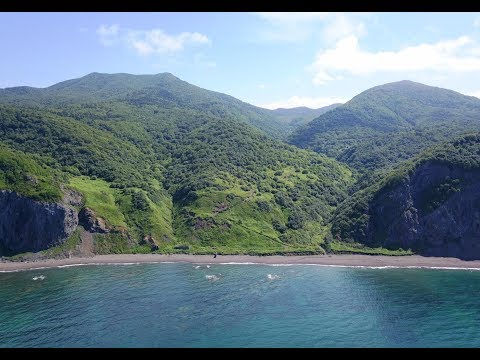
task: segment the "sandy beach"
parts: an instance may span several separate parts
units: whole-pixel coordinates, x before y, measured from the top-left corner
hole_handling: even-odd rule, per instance
[[[238,255],[219,255],[215,258],[211,255],[198,255],[176,254],[169,255],[151,254],[114,254],[112,255],[98,255],[91,257],[75,257],[64,259],[53,259],[30,262],[0,262],[0,272],[4,272],[77,265],[149,263],[176,262],[181,262],[203,264],[241,263],[248,264],[310,264],[332,266],[354,266],[377,267],[407,267],[444,268],[475,269],[480,269],[480,260],[470,261],[464,261],[456,258],[424,257],[416,255],[410,256],[382,256],[360,255],[323,255],[301,256],[260,256]]]

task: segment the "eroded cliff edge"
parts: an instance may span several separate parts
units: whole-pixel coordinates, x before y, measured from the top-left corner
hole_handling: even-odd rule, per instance
[[[427,162],[416,168],[414,173],[406,177],[396,186],[383,192],[378,193],[371,203],[369,210],[369,220],[366,228],[364,242],[373,245],[380,245],[390,248],[396,248],[411,249],[423,255],[432,256],[456,257],[464,259],[480,259],[480,170],[467,170],[463,168],[435,162]]]
[[[52,203],[36,201],[8,190],[2,190],[0,193],[0,255],[7,255],[25,252],[37,252],[62,243],[69,237],[76,228],[78,224],[78,214],[76,210],[68,205],[61,203]]]

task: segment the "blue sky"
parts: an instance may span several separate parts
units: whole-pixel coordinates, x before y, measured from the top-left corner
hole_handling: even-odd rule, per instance
[[[270,108],[299,106],[320,107],[336,102],[344,102],[364,90],[384,83],[406,79],[455,90],[465,94],[480,97],[480,13],[122,13],[0,13],[0,35],[2,52],[0,58],[0,88],[23,85],[45,87],[64,80],[83,76],[91,72],[147,74],[170,72],[188,82],[204,88],[229,94],[249,103]]]

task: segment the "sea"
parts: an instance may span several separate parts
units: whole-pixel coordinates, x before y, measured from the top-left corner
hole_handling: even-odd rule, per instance
[[[157,264],[89,265],[0,273],[0,347],[97,347],[200,348],[241,347],[270,348],[297,347],[304,348],[343,347],[480,347],[480,271],[453,269],[338,267],[332,266],[300,265],[218,264],[163,263]]]

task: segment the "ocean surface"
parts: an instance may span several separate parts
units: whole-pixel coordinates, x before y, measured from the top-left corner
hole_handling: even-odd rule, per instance
[[[285,266],[228,264],[200,265],[180,263],[163,264],[102,265],[33,270],[11,273],[0,273],[0,347],[480,347],[480,271],[466,270],[404,269],[377,269],[299,265]]]

